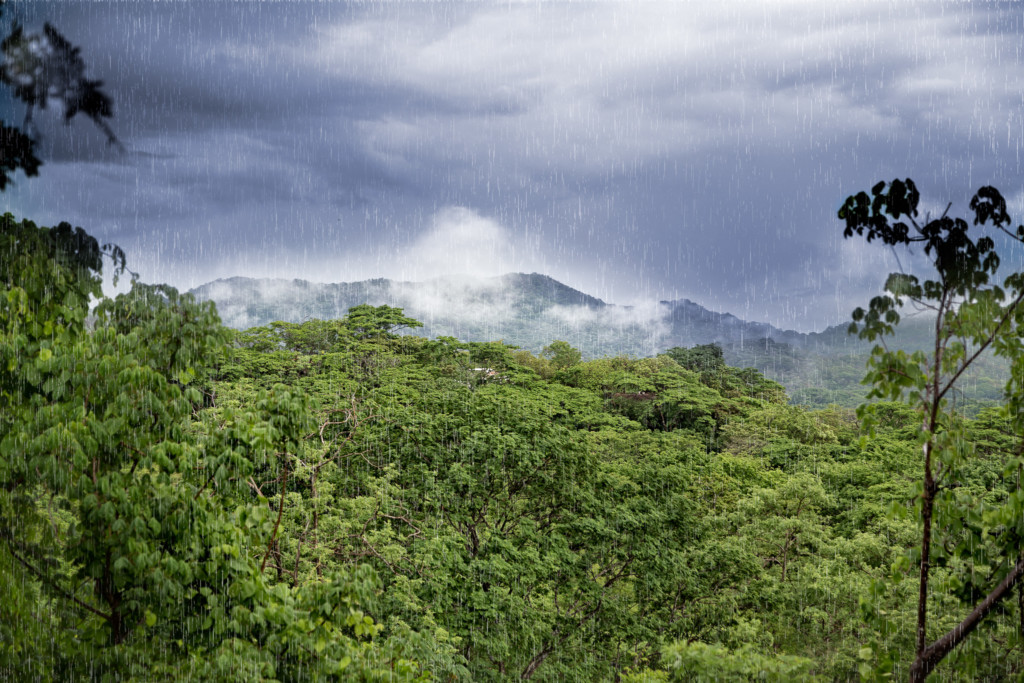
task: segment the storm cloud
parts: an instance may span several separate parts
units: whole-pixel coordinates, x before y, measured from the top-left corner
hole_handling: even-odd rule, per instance
[[[0,198],[5,209],[45,224],[68,220],[122,246],[144,279],[189,287],[233,274],[344,282],[380,276],[415,281],[461,273],[487,277],[511,271],[542,272],[611,303],[639,303],[682,298],[782,327],[809,330],[845,320],[898,267],[914,268],[912,255],[899,264],[884,248],[843,242],[835,211],[845,196],[893,177],[914,177],[933,210],[962,210],[979,185],[1002,188],[1016,220],[1023,219],[1024,67],[1022,14],[1012,4],[868,2],[662,3],[79,3],[21,2],[6,5],[4,32],[15,19],[33,28],[49,20],[76,45],[115,101],[114,128],[129,152],[112,151],[87,120],[64,128],[57,112],[37,116],[44,164],[39,178],[22,178]],[[3,101],[3,119],[20,121],[22,106]]]

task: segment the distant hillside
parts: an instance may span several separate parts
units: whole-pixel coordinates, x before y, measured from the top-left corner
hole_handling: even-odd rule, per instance
[[[364,303],[402,307],[406,314],[424,323],[415,333],[430,337],[451,336],[470,341],[501,340],[536,352],[555,339],[564,339],[583,351],[586,357],[621,354],[639,356],[653,355],[664,348],[670,332],[665,306],[656,305],[643,309],[611,305],[536,272],[481,279],[442,278],[418,283],[379,279],[350,283],[314,283],[302,280],[270,280],[239,277],[214,281],[192,290],[199,300],[214,300],[226,325],[239,329],[266,324],[275,320],[297,322],[312,318],[330,319],[344,316],[351,307]]]
[[[719,313],[711,311],[687,299],[660,302],[667,309],[667,319],[670,325],[669,346],[691,346],[697,344],[717,343],[724,347],[742,349],[749,345],[757,346],[765,340],[787,344],[793,347],[829,354],[855,352],[870,347],[847,333],[848,324],[836,325],[821,332],[805,333],[777,328],[767,323],[745,321],[729,313]]]
[[[240,329],[264,325],[276,320],[296,322],[314,318],[329,319],[345,316],[349,308],[365,303],[403,308],[407,315],[425,324],[412,332],[426,337],[451,336],[468,341],[500,340],[536,353],[556,339],[565,340],[582,351],[585,359],[612,355],[651,356],[671,348],[715,343],[721,346],[729,365],[756,368],[785,386],[794,402],[820,407],[832,402],[853,407],[863,400],[867,390],[860,384],[871,345],[847,334],[847,324],[836,325],[821,332],[807,333],[779,329],[767,323],[746,321],[728,313],[712,311],[688,299],[632,307],[609,304],[542,274],[514,274],[485,279],[441,278],[419,283],[377,279],[348,283],[318,283],[301,280],[275,280],[238,277],[210,282],[192,290],[199,300],[214,300],[225,324]],[[923,348],[931,331],[932,320],[923,316],[907,316],[889,345],[906,349]],[[964,401],[996,397],[1006,372],[999,363],[982,364]]]
[[[744,321],[728,313],[713,312],[689,300],[665,301],[642,307],[616,306],[595,298],[544,275],[535,273],[480,279],[443,278],[417,283],[378,279],[349,283],[316,283],[303,280],[274,280],[237,277],[208,283],[191,291],[201,300],[214,300],[226,325],[239,329],[266,324],[275,320],[297,322],[312,318],[330,319],[344,316],[350,307],[364,303],[399,307],[426,326],[416,333],[431,337],[445,335],[473,341],[500,339],[536,352],[555,339],[563,339],[580,348],[586,358],[618,354],[640,356],[651,355],[671,347],[712,343],[740,346],[766,338],[804,348],[845,348],[850,339],[844,334],[820,333],[808,334],[776,328],[766,323]]]
[[[855,407],[866,400],[868,388],[861,384],[872,345],[846,334],[847,325],[832,327],[822,333],[808,335],[803,346],[764,338],[751,342],[722,344],[725,360],[730,365],[738,367],[755,367],[768,377],[784,385],[792,403],[818,407],[836,404],[848,407]],[[973,414],[983,406],[996,404],[1002,397],[1004,386],[1009,376],[1009,363],[987,352],[976,361],[958,384],[959,390],[949,397],[964,413]],[[901,348],[909,351],[925,348],[933,331],[934,317],[920,316],[905,316],[898,327],[896,337],[885,339],[888,348]]]

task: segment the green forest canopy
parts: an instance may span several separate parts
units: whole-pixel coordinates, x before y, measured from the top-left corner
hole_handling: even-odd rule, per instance
[[[1020,548],[1018,396],[966,420],[937,402],[935,429],[922,431],[921,403],[971,355],[949,335],[942,377],[928,379],[928,356],[878,350],[871,370],[876,402],[863,412],[790,406],[783,388],[754,370],[728,367],[716,347],[680,348],[652,358],[606,358],[583,362],[564,341],[539,357],[504,345],[395,335],[396,327],[418,325],[395,308],[359,307],[340,320],[281,323],[236,333],[220,326],[214,309],[166,286],[141,285],[113,299],[102,298],[100,274],[106,258],[123,272],[124,255],[67,224],[43,229],[6,215],[0,225],[0,536],[0,672],[12,679],[116,678],[443,680],[826,680],[910,675],[929,649],[1012,573]],[[934,670],[940,678],[1006,678],[1021,673],[1022,601],[1002,599],[977,622],[985,637],[966,637]],[[951,315],[1013,360],[1023,357],[1006,331],[1005,297],[975,296],[989,285],[977,277]],[[859,322],[868,335],[893,324],[896,299],[944,291],[891,279],[889,304],[879,299]],[[902,580],[920,575],[923,490],[933,486],[924,648],[920,647],[920,581]],[[931,486],[921,443],[933,451]],[[88,323],[90,299],[100,300]]]
[[[868,367],[869,403],[857,411],[792,407],[782,387],[754,370],[730,368],[717,348],[676,349],[652,358],[605,358],[586,362],[565,342],[553,341],[539,357],[501,344],[396,336],[395,329],[419,326],[398,308],[359,306],[341,320],[280,323],[238,333],[222,328],[214,308],[168,286],[139,284],[114,299],[103,297],[100,278],[107,258],[115,277],[127,273],[124,253],[65,223],[45,229],[7,214],[0,219],[0,674],[12,680],[124,679],[271,680],[819,680],[888,678],[999,679],[1021,676],[1024,629],[1022,452],[1024,274],[995,279],[999,261],[993,238],[970,236],[967,221],[945,215],[917,222],[919,193],[910,179],[881,184],[848,198],[839,213],[847,233],[901,248],[921,243],[934,271],[927,279],[895,273],[866,310],[855,310],[852,331],[876,344]],[[952,401],[955,384],[987,351],[1008,364],[1011,376],[999,405],[965,418]],[[911,353],[886,346],[908,301],[937,314],[932,347]],[[20,167],[29,177],[39,170],[30,137],[0,121],[0,191]],[[984,186],[971,201],[974,222],[1020,242],[999,191]]]

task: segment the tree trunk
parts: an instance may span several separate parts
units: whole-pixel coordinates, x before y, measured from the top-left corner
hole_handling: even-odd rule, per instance
[[[929,585],[931,528],[934,495],[936,486],[931,472],[931,455],[932,443],[930,439],[923,445],[924,455],[924,490],[922,494],[922,520],[923,524],[919,578],[919,590],[915,656],[919,660],[926,649],[927,609],[927,604]]]

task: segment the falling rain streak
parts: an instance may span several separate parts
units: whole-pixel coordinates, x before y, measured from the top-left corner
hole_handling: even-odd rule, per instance
[[[826,680],[1020,677],[1024,637],[1021,348],[1024,191],[1024,14],[1001,3],[512,3],[400,2],[64,3],[0,1],[0,147],[0,581],[0,678],[250,680]]]

